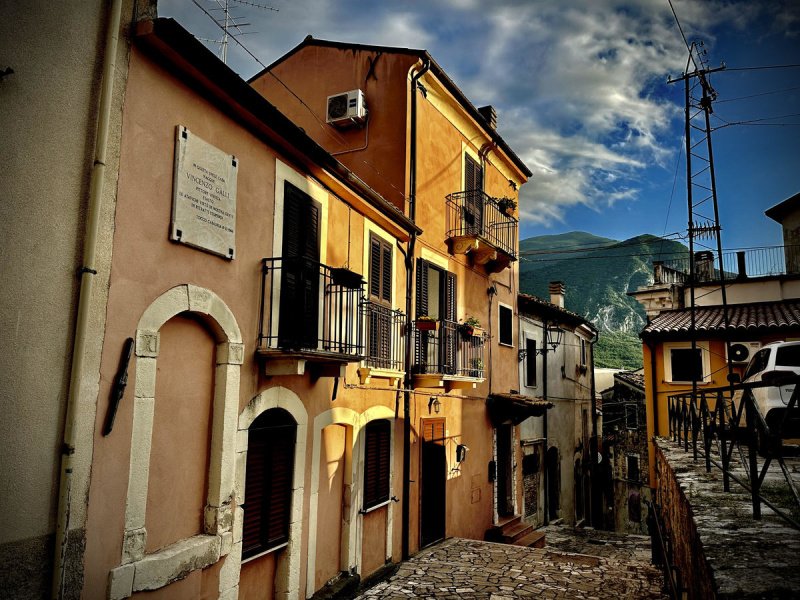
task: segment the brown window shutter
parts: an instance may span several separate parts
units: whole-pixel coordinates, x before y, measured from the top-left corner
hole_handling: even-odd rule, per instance
[[[246,558],[263,552],[288,541],[291,509],[291,498],[296,438],[296,423],[289,413],[282,409],[270,409],[258,417],[251,426],[248,435],[248,449],[246,466],[242,556]]]
[[[391,438],[391,422],[384,419],[369,422],[365,429],[365,455],[363,508],[367,509],[390,500],[390,470]]]

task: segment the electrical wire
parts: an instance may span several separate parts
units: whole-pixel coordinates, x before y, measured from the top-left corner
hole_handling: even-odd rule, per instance
[[[718,104],[748,99],[785,92],[792,91],[800,89],[800,86],[796,86],[794,87],[786,88],[775,90],[744,96],[726,99],[718,100],[715,102]]]

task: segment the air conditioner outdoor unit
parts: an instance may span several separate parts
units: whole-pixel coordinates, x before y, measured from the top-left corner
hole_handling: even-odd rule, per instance
[[[329,96],[327,97],[326,122],[339,127],[345,127],[360,124],[365,122],[368,116],[368,112],[363,91],[358,89]]]
[[[746,364],[752,358],[753,354],[761,348],[762,344],[759,342],[736,342],[730,344],[730,350],[729,359],[732,364]]]

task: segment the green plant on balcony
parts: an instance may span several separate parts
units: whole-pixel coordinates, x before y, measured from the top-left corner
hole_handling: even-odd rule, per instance
[[[466,318],[463,322],[459,324],[459,330],[463,337],[467,339],[477,335],[475,331],[480,329],[480,322],[475,316],[471,316]],[[480,332],[478,330],[478,335]]]
[[[508,216],[513,216],[514,211],[517,207],[516,201],[511,198],[507,197],[503,197],[496,200],[498,206],[501,212]]]
[[[483,375],[484,364],[483,359],[478,357],[471,360],[471,365],[470,376],[476,378],[482,377]]]

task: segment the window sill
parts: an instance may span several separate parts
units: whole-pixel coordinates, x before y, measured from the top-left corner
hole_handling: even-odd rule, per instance
[[[514,348],[514,347],[513,343],[508,343],[500,341],[499,340],[498,345],[501,346],[510,348]]]
[[[391,498],[387,500],[375,505],[365,509],[359,510],[360,514],[365,515],[376,510],[388,505],[392,502]]]
[[[288,541],[277,545],[245,559],[241,559],[241,564],[244,564],[262,557],[268,554],[284,548],[288,546],[289,542]]]

